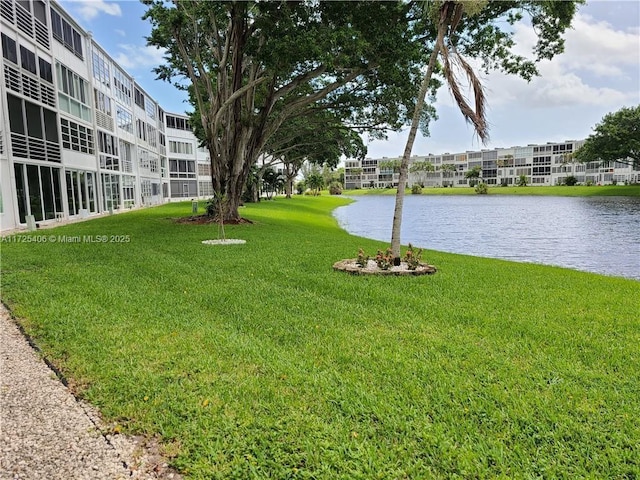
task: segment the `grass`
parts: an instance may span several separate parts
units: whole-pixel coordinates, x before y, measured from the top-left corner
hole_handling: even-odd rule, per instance
[[[640,185],[619,185],[589,186],[580,185],[576,186],[528,186],[524,187],[512,186],[508,187],[496,186],[489,186],[488,195],[524,195],[547,196],[573,196],[577,197],[596,196],[640,196]],[[422,195],[476,195],[474,188],[469,187],[441,188],[427,187],[422,189]],[[349,195],[395,195],[397,190],[398,189],[368,189],[346,190],[342,193]],[[406,194],[411,194],[410,189],[406,189]]]
[[[386,245],[350,235],[339,229],[329,211],[347,200],[326,196],[276,200],[248,206],[241,212],[255,224],[226,227],[227,237],[247,239],[246,246],[203,246],[200,240],[216,238],[217,227],[176,224],[171,218],[190,215],[190,204],[171,204],[37,232],[49,236],[129,235],[129,243],[2,243],[2,297],[48,356],[72,382],[77,390],[122,431],[160,436],[173,464],[191,479],[297,478],[301,479],[500,478],[637,478],[640,474],[640,383],[640,318],[640,282],[550,267],[426,251],[425,259],[439,268],[437,275],[422,277],[356,277],[331,270],[332,262]]]

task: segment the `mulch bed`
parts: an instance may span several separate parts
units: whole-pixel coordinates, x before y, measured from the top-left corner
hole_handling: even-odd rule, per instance
[[[428,275],[436,273],[437,269],[434,266],[422,263],[415,270],[410,270],[405,262],[401,262],[401,266],[393,266],[386,270],[379,268],[375,262],[370,259],[366,267],[362,267],[357,264],[355,259],[347,259],[336,262],[333,266],[334,270],[342,271],[356,275],[383,275],[406,276],[411,276]]]

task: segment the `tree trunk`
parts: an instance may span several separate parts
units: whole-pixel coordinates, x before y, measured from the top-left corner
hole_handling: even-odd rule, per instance
[[[290,199],[291,197],[292,199],[293,182],[293,178],[287,176],[285,183],[285,190],[286,198]]]
[[[290,199],[292,196],[294,185],[295,178],[297,174],[297,170],[295,168],[292,164],[285,164],[284,172],[285,178],[285,190],[286,198]]]
[[[251,165],[256,162],[254,156],[246,147],[247,143],[244,139],[250,135],[250,131],[245,127],[240,127],[235,133],[226,137],[224,143],[208,147],[212,158],[225,158],[225,161],[211,161],[211,168],[212,184],[215,198],[224,202],[224,221],[233,223],[240,220],[239,207],[242,202],[243,190],[249,176]],[[218,148],[223,151],[218,153]]]
[[[412,119],[412,122],[400,167],[400,171],[393,218],[392,231],[391,248],[394,259],[394,264],[399,265],[400,261],[400,249],[401,241],[400,236],[402,217],[403,204],[408,173],[409,161],[419,126],[420,118],[426,96],[436,62],[438,56],[443,45],[444,36],[446,29],[441,23],[438,29],[438,36],[431,55],[428,66],[419,91],[416,105]]]

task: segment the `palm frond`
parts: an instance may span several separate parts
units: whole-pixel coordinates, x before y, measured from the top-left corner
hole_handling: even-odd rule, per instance
[[[472,124],[477,134],[483,143],[487,142],[489,138],[488,131],[488,124],[486,120],[486,98],[482,84],[472,68],[455,49],[452,45],[447,45],[441,50],[441,54],[443,61],[443,73],[456,103],[459,109],[467,122]],[[461,82],[456,73],[457,68],[462,69],[467,77],[474,96],[474,102],[475,110],[471,107],[461,89]]]

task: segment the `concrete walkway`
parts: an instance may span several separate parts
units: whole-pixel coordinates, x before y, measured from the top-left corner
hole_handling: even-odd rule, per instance
[[[76,399],[29,344],[3,305],[0,305],[0,480],[26,479],[31,480],[67,480],[180,479],[179,475],[171,471],[161,457],[153,453],[143,440],[120,435],[108,435],[101,432],[104,428],[96,411],[90,406]]]

